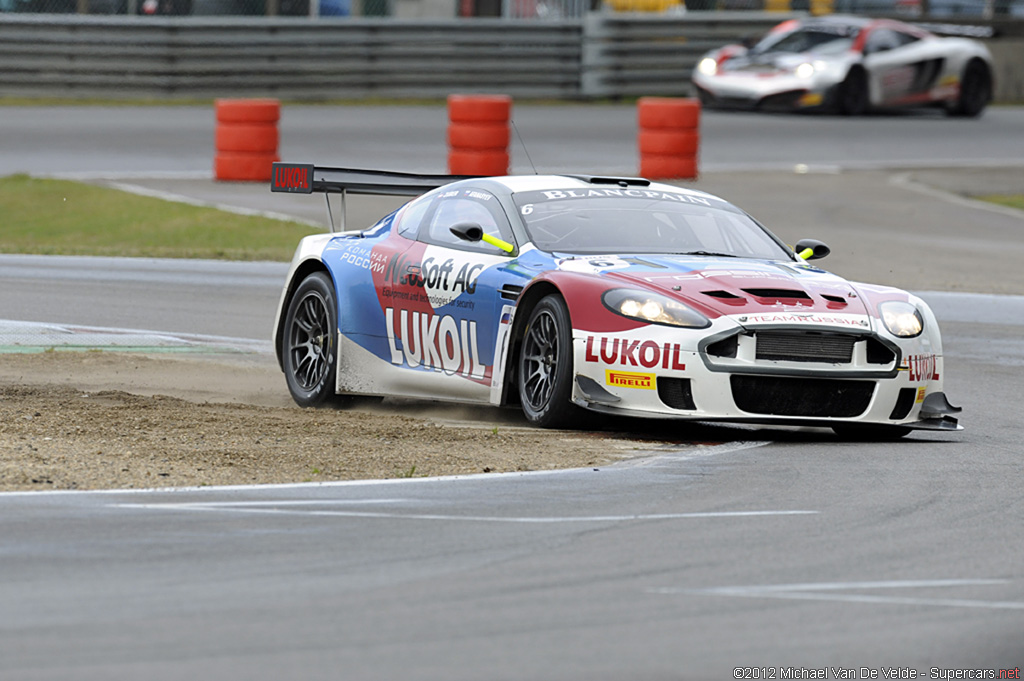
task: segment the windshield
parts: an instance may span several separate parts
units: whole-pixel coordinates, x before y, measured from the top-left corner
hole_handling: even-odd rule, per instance
[[[763,259],[791,259],[791,254],[748,216],[725,202],[711,197],[644,189],[595,188],[514,193],[513,198],[532,243],[543,251],[573,254],[710,254]]]
[[[834,54],[850,49],[859,31],[859,27],[844,25],[821,25],[810,27],[802,27],[788,33],[769,35],[756,45],[750,52],[756,53],[777,52],[800,53],[812,51],[821,54]]]

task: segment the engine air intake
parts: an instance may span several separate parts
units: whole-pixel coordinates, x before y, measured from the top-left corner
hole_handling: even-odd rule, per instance
[[[681,410],[696,410],[695,404],[693,400],[690,379],[684,378],[658,377],[657,382],[657,388],[659,397],[665,405],[671,408]]]
[[[876,384],[871,381],[764,376],[732,375],[731,382],[733,398],[738,408],[748,413],[778,416],[851,418],[864,413],[869,406]]]

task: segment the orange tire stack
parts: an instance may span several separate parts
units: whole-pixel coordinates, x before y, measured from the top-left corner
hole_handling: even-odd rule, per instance
[[[503,95],[449,95],[448,100],[449,125],[447,135],[449,149],[448,166],[450,174],[467,175],[506,175],[509,169],[509,156],[511,97]]]
[[[699,99],[644,97],[638,100],[638,120],[639,126],[638,143],[640,155],[640,175],[650,179],[696,179],[698,175],[699,125],[701,107]]]
[[[272,172],[272,164],[280,160],[278,155],[280,106],[279,101],[274,99],[258,99],[228,100],[216,100],[215,161],[215,179],[229,181],[270,181]]]

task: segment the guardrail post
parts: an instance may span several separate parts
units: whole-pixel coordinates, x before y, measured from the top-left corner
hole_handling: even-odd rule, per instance
[[[447,132],[448,150],[448,166],[450,174],[475,175],[508,175],[510,131],[509,126],[512,99],[506,95],[453,95],[448,96],[449,127]]]
[[[696,179],[698,175],[699,128],[701,106],[699,100],[690,98],[641,97],[637,105],[639,129],[638,142],[640,157],[640,175],[650,179]]]
[[[280,160],[278,156],[280,105],[277,99],[220,99],[215,102],[216,116],[215,145],[216,153],[214,163],[215,179],[230,181],[270,181],[273,163]]]

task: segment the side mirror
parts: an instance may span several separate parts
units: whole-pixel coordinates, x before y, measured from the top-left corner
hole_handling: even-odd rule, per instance
[[[805,260],[814,260],[823,258],[830,254],[830,248],[824,243],[814,239],[802,239],[796,245],[794,249],[799,258]]]
[[[486,233],[480,225],[476,223],[467,222],[465,223],[458,223],[450,227],[450,232],[462,240],[473,243],[482,241],[491,245],[507,253],[511,253],[514,249],[513,245]]]
[[[457,224],[449,228],[451,232],[460,239],[469,242],[480,242],[484,233],[482,227],[476,223],[466,222]]]

